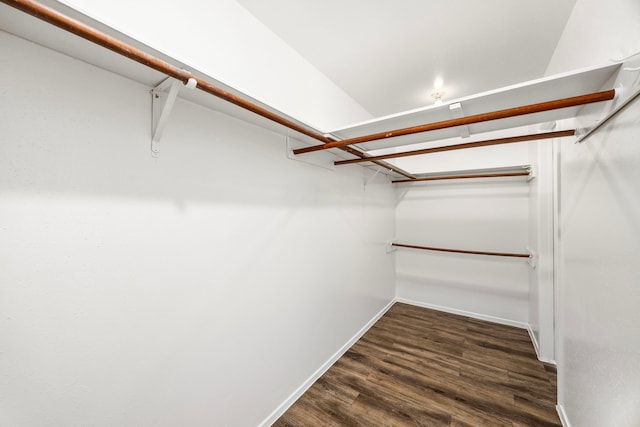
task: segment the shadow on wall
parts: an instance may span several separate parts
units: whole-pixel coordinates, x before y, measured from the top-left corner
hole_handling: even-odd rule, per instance
[[[524,301],[528,300],[528,289],[521,289],[507,288],[495,286],[490,286],[486,284],[480,284],[476,282],[464,282],[444,279],[441,277],[433,277],[425,275],[411,275],[399,273],[397,276],[397,281],[407,283],[416,286],[427,288],[444,288],[448,290],[458,291],[467,293],[475,293],[483,295],[489,295],[498,296],[516,299]]]
[[[366,196],[362,183],[365,172],[360,167],[338,173],[287,159],[285,137],[186,102],[178,102],[161,143],[160,157],[154,160],[150,153],[150,137],[145,128],[149,120],[145,105],[140,105],[137,111],[121,116],[116,113],[119,103],[114,101],[112,111],[97,111],[90,105],[72,108],[72,112],[62,113],[53,105],[44,108],[30,121],[10,117],[8,129],[3,129],[0,164],[2,168],[0,190],[24,193],[55,193],[174,200],[178,208],[183,208],[188,200],[217,204],[306,205],[315,207],[335,204],[360,205],[365,195],[369,202],[375,201],[377,192],[370,189],[387,182],[380,178],[371,183]],[[136,97],[145,99],[149,96],[137,86]]]
[[[607,187],[604,193],[613,199],[602,206],[619,207],[623,209],[615,209],[626,219],[625,225],[636,231],[629,234],[640,240],[640,222],[636,221],[640,214],[640,206],[634,203],[634,199],[627,196],[636,192],[635,186],[640,180],[640,171],[637,167],[637,158],[626,154],[614,155],[618,151],[615,145],[619,143],[615,134],[622,132],[631,134],[637,126],[637,119],[627,115],[620,115],[615,122],[615,132],[612,124],[606,126],[600,130],[597,144],[586,141],[581,145],[590,158],[586,169],[583,162],[573,164],[569,163],[565,164],[562,173],[576,175],[577,186],[572,187],[564,199],[566,206],[562,206],[564,221],[571,222],[575,216],[581,213],[579,202],[583,200],[585,193],[594,182]],[[629,179],[628,172],[636,170],[637,179]],[[593,222],[603,224],[607,221],[598,221],[595,217]],[[591,211],[591,215],[602,214],[602,212]],[[602,158],[605,152],[609,158]]]
[[[9,63],[0,69],[0,79],[12,83],[3,89],[0,110],[3,124],[0,136],[0,191],[24,193],[55,193],[174,200],[179,210],[189,201],[212,203],[319,206],[339,204],[360,205],[364,197],[364,173],[362,168],[344,168],[340,173],[286,159],[286,137],[180,99],[176,103],[160,144],[160,158],[151,158],[151,101],[148,87],[16,38]],[[392,187],[381,177],[367,187],[389,187],[384,198],[388,198]],[[367,203],[377,202],[378,191],[367,191]],[[328,156],[328,153],[311,154]]]
[[[520,177],[518,178],[504,178],[494,179],[490,181],[486,180],[469,181],[465,182],[459,181],[455,182],[443,183],[412,184],[411,187],[406,187],[409,191],[403,196],[403,201],[408,202],[413,201],[476,198],[475,199],[497,198],[504,199],[529,197],[529,187],[527,181]]]

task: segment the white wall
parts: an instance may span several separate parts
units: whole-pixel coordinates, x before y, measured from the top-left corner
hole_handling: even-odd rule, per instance
[[[638,258],[640,251],[640,193],[637,185],[640,180],[640,148],[637,143],[640,132],[640,104],[636,101],[582,144],[575,144],[570,140],[563,141],[560,148],[560,191],[558,311],[558,379],[559,403],[567,424],[582,427],[610,425],[623,427],[640,425],[640,296]],[[549,74],[628,55],[640,50],[640,4],[635,0],[618,0],[603,2],[592,0],[578,0],[548,69]],[[635,78],[636,90],[638,86],[637,74],[625,77],[631,81]]]
[[[92,0],[60,0],[65,4],[95,19],[228,85],[258,100],[322,131],[326,131],[369,119],[373,116],[234,0],[220,0],[212,1],[190,0],[170,1],[140,0],[133,2],[122,0],[99,2]]]
[[[150,157],[150,107],[149,88],[0,32],[0,227],[0,425],[7,426],[177,426],[257,426],[394,297],[394,258],[386,254],[384,242],[394,235],[394,202],[392,186],[380,175],[364,191],[365,168],[349,168],[332,171],[286,159],[284,137],[179,100],[165,131],[159,160]]]
[[[594,65],[608,63],[610,59],[623,58],[640,50],[638,43],[640,39],[640,23],[638,19],[640,12],[640,3],[634,0],[613,0],[605,2],[598,0],[577,0],[576,4],[549,64],[545,74],[551,75]]]
[[[535,253],[536,267],[529,270],[529,328],[534,346],[539,359],[548,362],[555,362],[555,295],[554,272],[554,212],[556,179],[553,168],[553,159],[554,145],[559,144],[559,139],[536,141],[529,143],[531,164],[536,177],[531,183],[530,189],[529,218],[529,232],[528,243],[531,250]]]
[[[397,242],[436,247],[503,252],[526,252],[528,234],[529,184],[525,178],[502,178],[498,179],[435,181],[398,187],[399,202],[396,211]],[[525,259],[444,253],[400,248],[396,253],[396,274],[397,296],[420,304],[522,326],[528,322],[529,266]],[[458,158],[455,154],[440,153],[438,163],[426,156],[422,160],[426,166],[430,161],[439,171],[497,166],[489,163],[500,157],[502,166],[528,164],[528,144],[513,144],[504,150],[494,147],[468,150],[469,155]],[[416,156],[412,162],[421,162],[420,156]]]

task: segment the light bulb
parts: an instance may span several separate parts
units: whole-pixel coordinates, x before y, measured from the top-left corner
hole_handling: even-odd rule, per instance
[[[435,105],[438,106],[443,104],[442,97],[444,94],[444,92],[435,92],[431,94],[431,97],[435,99]]]

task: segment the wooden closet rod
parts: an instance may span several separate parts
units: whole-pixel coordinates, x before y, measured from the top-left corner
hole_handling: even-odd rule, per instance
[[[459,175],[434,176],[401,180],[393,180],[392,183],[400,183],[415,182],[428,181],[441,180],[462,179],[485,178],[509,177],[524,176],[528,176],[531,174],[527,169],[522,171],[514,172],[492,173],[477,174]]]
[[[558,131],[516,136],[472,142],[468,143],[443,146],[388,154],[376,156],[371,156],[355,159],[343,160],[334,162],[335,165],[342,165],[372,161],[393,158],[405,157],[447,151],[466,149],[487,146],[521,142],[535,140],[555,138],[570,136],[575,135],[575,130]]]
[[[182,82],[186,85],[190,79],[195,80],[197,88],[201,90],[274,122],[324,143],[328,143],[334,141],[317,132],[314,132],[260,106],[248,101],[193,75],[193,74],[145,52],[46,6],[32,0],[0,0],[1,2],[71,33],[117,53]],[[385,162],[372,161],[376,164],[386,169],[408,178],[415,176]],[[368,156],[360,151],[345,146],[344,150],[363,159]]]
[[[356,137],[339,141],[334,141],[320,145],[312,146],[298,149],[293,151],[294,154],[300,154],[354,144],[362,143],[394,137],[418,133],[495,120],[548,111],[610,100],[614,98],[615,94],[615,89],[610,90],[533,104],[469,116],[452,119],[384,132]]]
[[[507,253],[497,252],[479,251],[461,250],[442,248],[428,247],[424,246],[412,245],[397,243],[393,243],[390,245],[397,247],[401,247],[415,249],[435,251],[455,253],[473,254],[482,255],[496,256],[511,257],[526,258],[530,258],[530,254],[518,253]]]

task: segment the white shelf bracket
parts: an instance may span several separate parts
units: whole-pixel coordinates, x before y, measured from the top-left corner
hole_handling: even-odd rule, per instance
[[[452,119],[460,118],[464,117],[464,114],[461,103],[456,103],[449,105],[450,115]],[[465,125],[466,126],[459,126],[460,138],[466,138],[470,136],[469,127]]]
[[[395,202],[396,207],[400,204],[408,192],[410,190],[406,187],[405,187],[401,189],[396,189],[396,204]]]
[[[383,168],[382,167],[378,167],[374,174],[367,180],[365,181],[364,185],[365,191],[366,189],[366,188],[380,172]]]
[[[184,86],[180,81],[169,77],[151,90],[152,102],[152,137],[151,146],[152,156],[157,157],[159,153],[159,142],[169,117],[171,113],[181,86]],[[190,78],[185,86],[190,89],[194,89],[197,84],[196,79]]]

